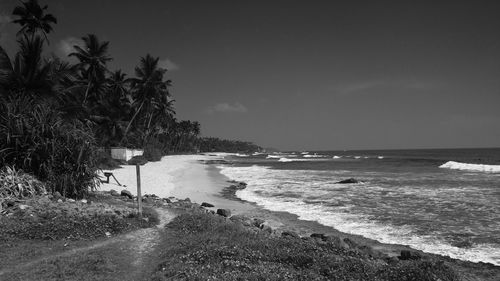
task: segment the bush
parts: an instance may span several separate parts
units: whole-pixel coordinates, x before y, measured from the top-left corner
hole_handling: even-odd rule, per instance
[[[0,165],[5,166],[9,165],[33,174],[39,179],[47,182],[51,192],[58,191],[65,196],[74,197],[82,197],[90,190],[95,188],[98,183],[96,158],[97,150],[92,132],[84,123],[74,120],[68,123],[61,119],[60,114],[48,105],[44,104],[34,104],[34,101],[28,98],[17,98],[0,103]]]
[[[149,144],[144,147],[144,152],[143,156],[149,161],[153,162],[158,161],[160,161],[163,155],[162,156],[162,151],[159,147],[160,143],[156,142],[155,141],[156,145],[152,143]]]

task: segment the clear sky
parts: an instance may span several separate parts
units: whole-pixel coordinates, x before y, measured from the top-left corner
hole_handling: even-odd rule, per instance
[[[120,68],[132,75],[140,56],[149,53],[160,58],[174,84],[171,88],[179,118],[201,121],[203,135],[252,141],[262,146],[290,150],[485,147],[500,147],[500,1],[270,1],[187,1],[117,1],[87,0],[83,1],[42,0],[59,21],[50,37],[50,51],[62,56],[78,38],[88,33],[95,33],[101,39],[110,41],[110,53],[114,60],[110,65],[111,70]],[[0,0],[0,44],[12,53],[17,26],[6,23],[17,0]]]

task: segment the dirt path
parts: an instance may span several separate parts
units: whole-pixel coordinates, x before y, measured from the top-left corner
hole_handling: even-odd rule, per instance
[[[171,210],[163,208],[156,208],[160,221],[159,226],[145,229],[141,229],[125,234],[120,235],[79,248],[75,248],[62,252],[37,258],[8,269],[0,270],[0,280],[40,280],[38,274],[24,275],[27,272],[33,272],[32,268],[36,268],[35,273],[42,270],[45,271],[50,269],[42,269],[46,265],[52,265],[60,261],[76,260],[73,262],[79,265],[78,258],[84,257],[88,254],[98,253],[101,259],[107,261],[109,266],[107,269],[111,268],[109,276],[103,276],[103,280],[142,280],[148,272],[144,271],[155,265],[147,262],[152,259],[151,255],[154,251],[159,241],[161,232],[166,224],[176,217],[176,214]],[[67,280],[80,280],[79,278],[75,278]]]

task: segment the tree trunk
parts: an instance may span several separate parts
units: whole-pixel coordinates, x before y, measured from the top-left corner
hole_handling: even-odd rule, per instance
[[[126,128],[123,136],[120,142],[120,143],[123,142],[126,137],[132,123],[135,119],[138,114],[142,108],[143,104],[144,106],[144,102],[143,100],[139,108],[135,113],[129,123]]]

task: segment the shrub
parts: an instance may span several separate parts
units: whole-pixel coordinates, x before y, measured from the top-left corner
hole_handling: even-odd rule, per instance
[[[144,147],[144,155],[143,155],[147,160],[152,162],[156,161],[160,161],[162,157],[162,150],[158,147],[161,145],[157,142],[155,142],[149,144]]]
[[[34,104],[34,101],[28,98],[17,98],[0,103],[0,165],[5,166],[9,165],[33,174],[39,179],[48,183],[51,192],[58,191],[65,196],[74,197],[80,197],[86,194],[90,189],[94,189],[98,183],[96,158],[97,150],[91,130],[83,123],[75,120],[67,122],[60,118],[60,114],[48,105],[44,104]]]

